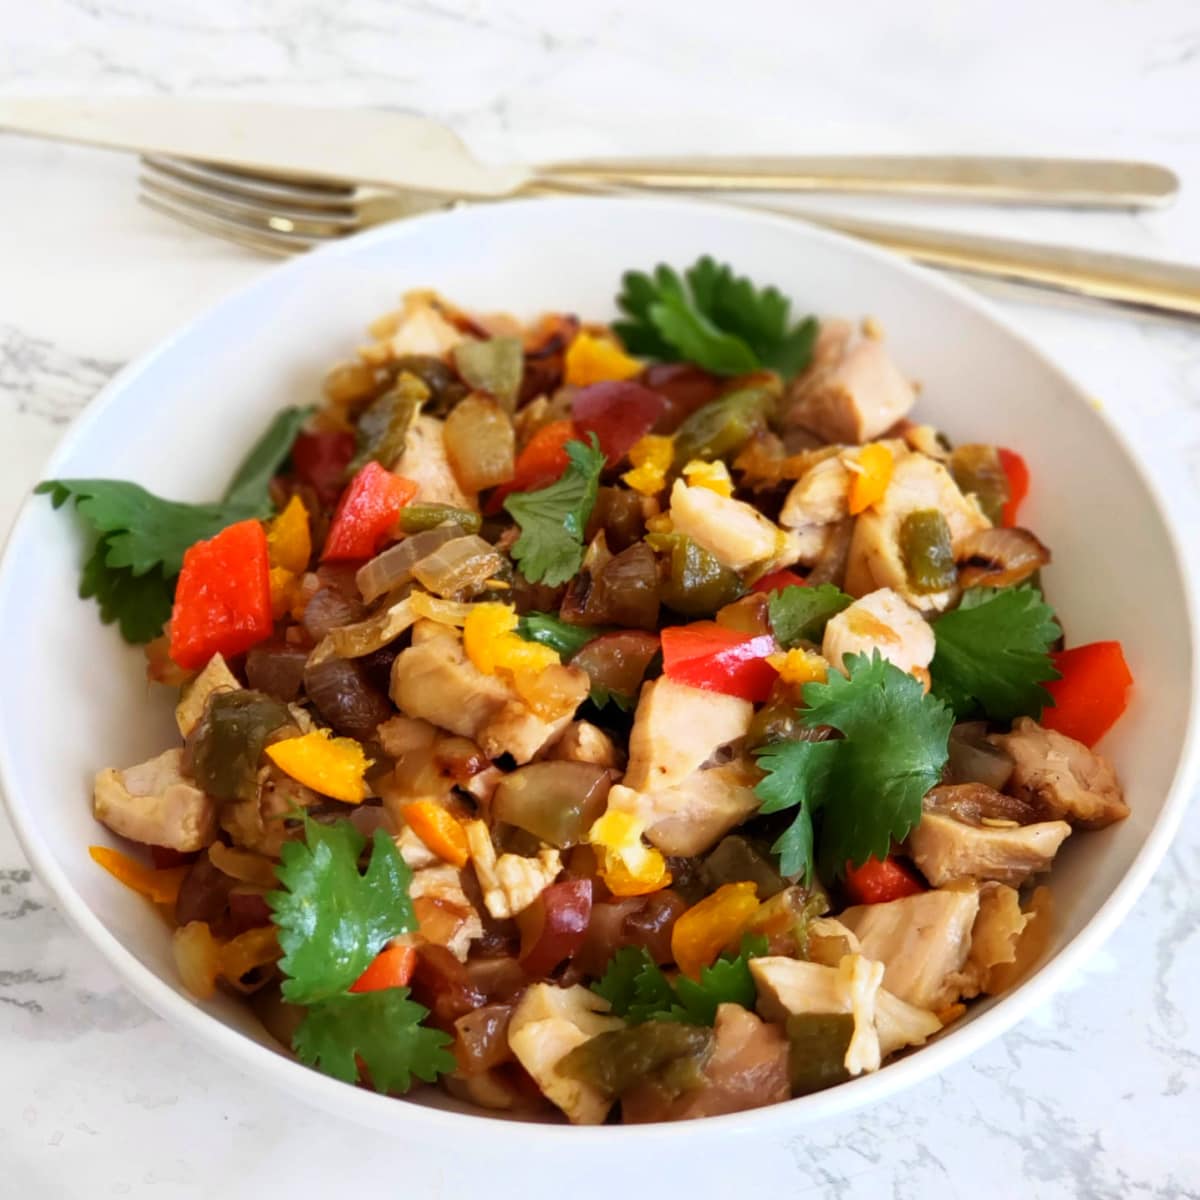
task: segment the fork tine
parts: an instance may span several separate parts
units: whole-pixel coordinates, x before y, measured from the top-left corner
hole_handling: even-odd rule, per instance
[[[333,211],[326,213],[310,209],[269,206],[237,196],[200,187],[166,175],[143,172],[138,181],[141,189],[159,200],[209,216],[226,219],[260,231],[295,234],[314,239],[330,239],[354,232],[363,226],[360,217],[356,212]]]
[[[288,179],[274,174],[269,175],[220,168],[190,160],[143,156],[141,161],[144,172],[155,177],[264,204],[350,214],[354,212],[358,188],[351,185],[342,186]]]
[[[201,232],[260,252],[283,257],[302,253],[317,244],[316,240],[292,234],[284,234],[213,216],[143,190],[138,197],[140,203],[160,214]]]

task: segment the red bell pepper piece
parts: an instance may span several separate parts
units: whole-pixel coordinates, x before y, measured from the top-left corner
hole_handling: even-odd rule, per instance
[[[1119,641],[1107,641],[1088,644],[1053,653],[1052,658],[1062,678],[1044,684],[1054,700],[1054,707],[1045,708],[1041,718],[1042,725],[1090,746],[1094,745],[1124,712],[1128,701],[1128,691],[1134,682]]]
[[[356,441],[353,433],[346,431],[320,431],[300,433],[294,442],[291,452],[292,465],[297,479],[313,488],[322,504],[331,506],[336,502],[344,487],[346,470],[355,453]]]
[[[580,389],[572,399],[572,416],[581,434],[594,433],[609,467],[614,467],[625,457],[632,446],[652,428],[667,408],[666,397],[631,381],[610,381],[597,383]]]
[[[665,675],[676,682],[740,697],[755,702],[764,702],[768,697],[778,673],[765,659],[779,648],[770,634],[750,635],[722,627],[713,622],[697,622],[690,625],[664,628],[660,633]]]
[[[924,892],[928,888],[912,873],[890,856],[883,860],[872,858],[859,867],[846,866],[844,882],[847,893],[854,903],[861,904],[883,903]]]
[[[804,577],[788,569],[781,569],[762,576],[752,585],[751,591],[757,593],[768,593],[781,590],[789,586],[807,586],[807,582]]]
[[[1030,474],[1024,459],[1016,452],[1000,447],[997,452],[1000,463],[1008,482],[1009,497],[1002,509],[1001,524],[1005,527],[1012,527],[1016,525],[1019,506],[1029,492]]]
[[[394,527],[401,510],[416,494],[419,486],[412,481],[392,473],[373,461],[366,464],[355,476],[344,492],[336,510],[321,557],[323,561],[361,560],[372,557]]]
[[[170,626],[169,653],[173,662],[186,669],[201,669],[216,652],[228,657],[238,655],[271,635],[273,628],[270,591],[268,545],[264,526],[257,520],[244,520],[227,527],[211,539],[195,543],[185,553],[176,589]]]
[[[395,943],[382,949],[348,990],[353,993],[364,993],[405,986],[410,982],[416,965],[417,957],[415,946],[408,943]]]
[[[579,439],[579,433],[573,420],[563,419],[546,424],[532,436],[516,459],[513,480],[496,487],[486,506],[486,512],[491,515],[501,511],[504,499],[510,494],[538,490],[558,480],[570,463],[565,447],[569,441]]]

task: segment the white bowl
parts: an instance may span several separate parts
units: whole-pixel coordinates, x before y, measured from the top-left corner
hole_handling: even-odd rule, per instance
[[[1072,643],[1119,637],[1138,683],[1129,710],[1102,746],[1120,772],[1133,815],[1106,831],[1071,837],[1052,874],[1058,918],[1050,953],[1035,974],[1011,994],[979,1004],[945,1037],[880,1072],[789,1103],[708,1121],[703,1133],[785,1129],[870,1102],[927,1077],[1001,1033],[1041,1002],[1109,934],[1142,891],[1177,827],[1196,772],[1194,621],[1178,551],[1151,486],[1114,429],[1081,391],[972,293],[883,253],[787,219],[675,201],[557,199],[474,207],[381,228],[281,266],[225,301],[109,384],[63,440],[45,476],[104,476],[134,480],[170,497],[198,500],[218,495],[240,455],[280,405],[316,399],[323,369],[354,350],[364,326],[408,288],[434,287],[467,307],[506,309],[525,316],[553,308],[606,319],[624,270],[712,255],[792,296],[799,312],[877,317],[902,368],[923,385],[917,413],[955,439],[998,443],[1020,450],[1030,465],[1033,487],[1022,516],[1055,551],[1044,582]],[[63,910],[141,998],[212,1051],[306,1100],[431,1147],[468,1136],[477,1152],[513,1145],[513,1124],[463,1112],[436,1091],[414,1104],[352,1088],[301,1066],[279,1051],[247,1009],[227,998],[199,1005],[177,983],[166,926],[148,906],[94,866],[87,845],[110,839],[90,815],[90,780],[99,767],[137,762],[175,742],[170,695],[143,682],[143,660],[75,594],[84,542],[74,522],[41,497],[29,500],[13,530],[0,573],[0,626],[6,638],[4,684],[0,699],[0,782],[23,847]],[[568,1139],[580,1151],[642,1155],[697,1131],[684,1125],[574,1129],[547,1124],[521,1128],[522,1154]]]

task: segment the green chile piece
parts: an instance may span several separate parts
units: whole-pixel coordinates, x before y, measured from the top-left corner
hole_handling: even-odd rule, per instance
[[[407,535],[428,531],[444,524],[450,524],[458,527],[465,534],[477,534],[481,527],[482,519],[479,513],[440,503],[429,503],[425,504],[409,504],[401,511],[400,522],[403,532]]]
[[[999,524],[1004,506],[1009,498],[1009,483],[995,446],[971,443],[958,446],[950,455],[949,468],[955,482],[964,494],[974,494],[985,515],[995,524]]]
[[[678,1092],[701,1081],[699,1071],[712,1049],[713,1035],[709,1028],[664,1021],[652,1021],[601,1034],[571,1050],[558,1064],[557,1071],[592,1085],[607,1098],[617,1097],[634,1085],[652,1076],[670,1090]]]
[[[285,704],[258,691],[242,689],[215,693],[209,700],[204,713],[188,740],[193,775],[198,785],[209,795],[218,800],[248,799],[255,795],[261,756],[270,736],[278,729],[295,721]]]
[[[754,385],[731,392],[699,408],[684,420],[674,436],[674,468],[677,472],[692,459],[712,460],[736,453],[754,435],[766,429],[769,416],[776,404],[777,390],[767,385]]]
[[[706,616],[739,598],[744,590],[740,577],[685,534],[651,534],[645,539],[654,550],[670,552],[669,574],[661,590],[661,602],[676,612],[686,616]]]
[[[949,526],[943,514],[935,508],[913,511],[904,520],[900,529],[899,542],[909,584],[913,591],[923,594],[940,592],[952,587],[957,577]]]
[[[524,366],[524,350],[520,338],[501,335],[484,341],[463,341],[456,346],[454,352],[455,365],[462,379],[474,389],[487,392],[493,396],[505,411],[511,414],[522,383]]]
[[[357,452],[348,469],[348,473],[354,473],[372,460],[390,470],[404,453],[408,433],[422,406],[429,399],[429,388],[413,373],[402,370],[391,389],[372,403],[359,418],[357,432]]]
[[[789,1069],[793,1095],[797,1096],[820,1090],[844,1081],[849,1077],[844,1065],[845,1054],[854,1031],[854,1018],[852,1014],[805,1013],[788,1015],[785,1028],[789,1043]]]

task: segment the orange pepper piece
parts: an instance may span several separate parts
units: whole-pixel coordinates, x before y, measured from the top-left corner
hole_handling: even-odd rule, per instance
[[[567,349],[564,360],[565,383],[570,386],[586,386],[600,382],[626,380],[638,374],[643,369],[643,364],[625,353],[621,347],[612,340],[580,332]]]
[[[403,810],[404,819],[429,850],[445,861],[460,869],[466,865],[469,857],[469,848],[465,831],[462,825],[448,810],[429,800],[421,800],[406,805]]]
[[[850,515],[857,515],[882,500],[890,483],[894,465],[894,457],[888,446],[875,442],[863,447],[856,460],[858,470],[853,472],[848,504]]]
[[[158,869],[145,866],[116,849],[101,845],[89,846],[89,856],[121,883],[156,903],[173,905],[177,899],[184,879],[190,869],[187,865]]]
[[[347,803],[358,804],[369,795],[364,776],[372,762],[366,758],[362,745],[356,740],[345,737],[331,737],[328,730],[320,729],[300,736],[279,741],[267,747],[267,756],[290,777],[322,794]]]
[[[760,906],[756,895],[757,884],[747,881],[724,885],[684,912],[677,920],[672,932],[671,945],[673,957],[684,974],[696,978],[701,969],[711,964],[725,947],[737,937]]]
[[[311,532],[308,511],[299,496],[293,495],[286,506],[268,525],[267,534],[269,557],[272,568],[282,568],[294,574],[301,574],[307,569],[312,552]]]

